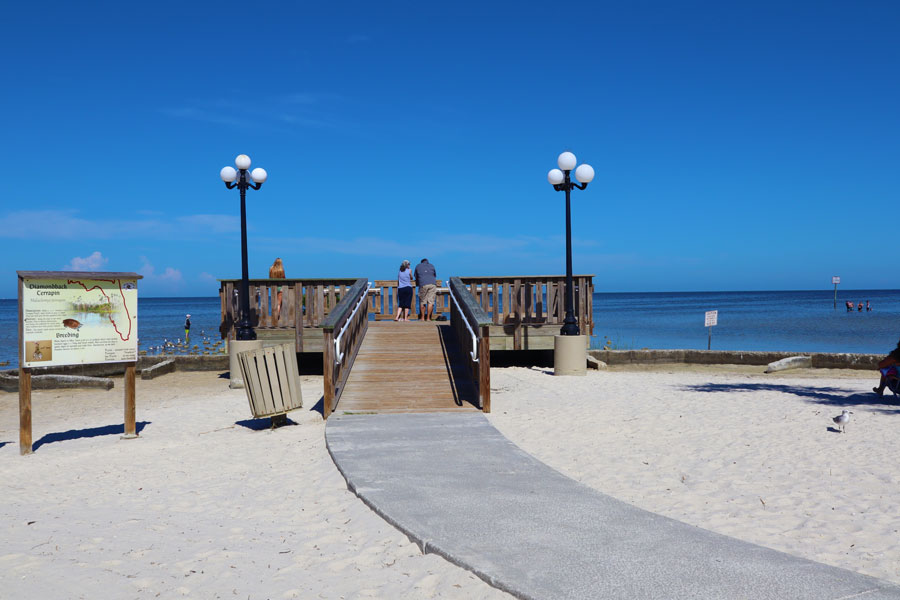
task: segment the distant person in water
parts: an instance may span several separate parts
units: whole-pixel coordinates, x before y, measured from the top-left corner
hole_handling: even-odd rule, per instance
[[[888,354],[883,360],[879,362],[878,367],[881,373],[880,384],[872,389],[879,396],[883,395],[884,390],[888,383],[888,378],[898,378],[898,366],[900,366],[900,341],[898,341],[897,347]]]
[[[848,312],[852,311],[854,307],[854,303],[852,301],[848,301],[845,303],[846,309]]]
[[[191,326],[191,322],[190,319],[191,315],[190,314],[186,314],[186,319],[184,325],[185,332],[185,336],[186,340],[189,338]]]
[[[858,309],[857,309],[860,313],[863,309],[863,303],[860,301],[858,304]]]
[[[872,310],[872,308],[868,299],[866,302],[866,310],[867,312]]]
[[[272,313],[275,323],[278,323],[282,307],[282,303],[283,295],[282,286],[276,286],[276,295],[273,299],[273,308]],[[285,273],[282,260],[281,258],[276,258],[269,270],[269,279],[285,279]]]

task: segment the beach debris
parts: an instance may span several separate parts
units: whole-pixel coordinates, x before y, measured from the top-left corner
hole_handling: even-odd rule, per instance
[[[175,372],[176,368],[175,360],[170,359],[168,360],[164,360],[154,365],[141,369],[141,379],[146,380],[153,379],[161,375]]]
[[[63,320],[62,323],[64,327],[69,328],[75,330],[79,329],[83,325],[78,320],[69,318]]]
[[[811,356],[796,356],[782,359],[768,364],[765,374],[789,369],[802,368],[812,368]]]
[[[114,387],[114,382],[111,378],[58,374],[32,375],[32,389],[41,389],[86,388],[99,388],[108,390]],[[12,375],[2,374],[0,378],[0,389],[7,391],[18,391],[18,375]]]
[[[841,428],[842,434],[845,430],[845,425],[849,422],[852,411],[843,410],[841,415],[836,416],[832,419],[835,424]]]
[[[596,358],[594,356],[588,355],[587,358],[587,368],[597,370],[607,370],[607,363]]]

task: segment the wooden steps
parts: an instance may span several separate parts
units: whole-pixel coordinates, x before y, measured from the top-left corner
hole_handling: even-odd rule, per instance
[[[383,321],[368,323],[368,328],[335,412],[437,412],[477,410],[474,387],[458,355],[459,351],[454,331],[447,322],[404,322]]]

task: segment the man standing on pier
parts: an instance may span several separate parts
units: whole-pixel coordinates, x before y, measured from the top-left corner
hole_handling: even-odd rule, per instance
[[[427,258],[423,258],[415,269],[415,279],[418,289],[420,308],[420,318],[426,321],[433,320],[434,307],[436,296],[436,268],[429,262]]]

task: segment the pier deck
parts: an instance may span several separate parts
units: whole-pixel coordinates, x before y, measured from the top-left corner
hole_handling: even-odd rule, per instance
[[[381,321],[370,323],[337,407],[337,412],[412,412],[477,411],[475,390],[470,377],[457,356],[459,352],[454,330],[446,322],[406,322]]]

